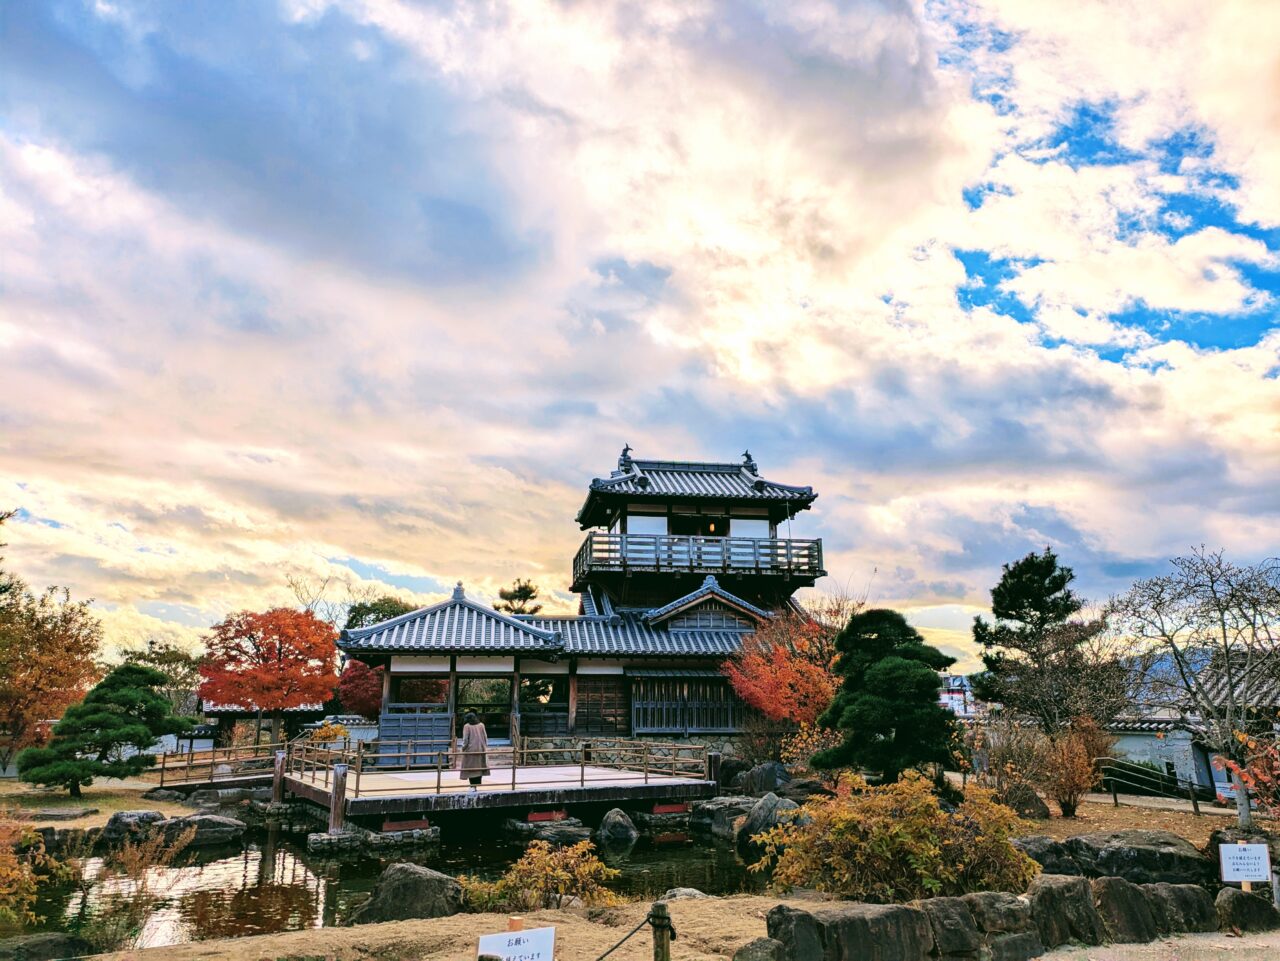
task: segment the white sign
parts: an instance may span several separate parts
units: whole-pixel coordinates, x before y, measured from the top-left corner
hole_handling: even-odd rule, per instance
[[[555,933],[554,927],[541,928],[485,935],[480,938],[477,956],[491,955],[506,961],[553,961]]]
[[[1221,877],[1224,882],[1269,882],[1271,868],[1268,844],[1222,844],[1219,848],[1221,868]]]

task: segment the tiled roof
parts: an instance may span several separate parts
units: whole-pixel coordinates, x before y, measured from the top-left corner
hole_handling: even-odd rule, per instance
[[[1186,727],[1185,723],[1175,718],[1151,718],[1121,717],[1113,720],[1107,726],[1107,730],[1113,733],[1130,733],[1167,732],[1177,729]]]
[[[559,653],[562,645],[557,631],[539,628],[527,621],[508,616],[466,598],[459,583],[450,600],[411,612],[366,628],[343,631],[337,645],[346,652],[383,651],[497,654],[514,653]]]
[[[727,604],[762,621],[770,617],[769,613],[745,601],[721,587],[714,576],[709,575],[698,589],[659,608],[648,611],[643,618],[651,624],[658,624],[679,612],[702,602],[709,598],[717,598]]]
[[[788,515],[809,506],[817,496],[811,486],[795,486],[765,479],[758,474],[758,467],[747,452],[740,463],[660,461],[631,459],[628,448],[619,461],[619,467],[607,478],[596,478],[591,481],[588,497],[577,517],[579,524],[586,528],[597,523],[591,503],[602,496],[657,496],[673,498],[713,498],[784,503],[791,508]]]
[[[670,631],[647,624],[635,614],[629,612],[609,618],[577,617],[551,618],[535,618],[530,622],[543,630],[557,630],[563,639],[565,655],[604,656],[665,656],[724,657],[737,653],[745,632],[729,630],[684,630]]]

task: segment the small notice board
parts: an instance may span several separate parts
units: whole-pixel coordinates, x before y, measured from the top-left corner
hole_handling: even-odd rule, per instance
[[[477,956],[488,955],[494,956],[506,961],[553,961],[554,953],[555,930],[554,926],[534,929],[511,931],[496,934],[484,935],[479,940]]]
[[[1263,842],[1256,844],[1222,844],[1219,849],[1222,882],[1268,883],[1271,879],[1271,868],[1269,846]]]

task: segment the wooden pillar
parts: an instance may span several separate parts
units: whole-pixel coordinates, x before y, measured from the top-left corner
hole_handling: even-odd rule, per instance
[[[348,765],[344,764],[334,764],[332,771],[332,790],[330,804],[328,834],[337,834],[343,831],[345,824],[346,788]]]
[[[390,658],[383,669],[382,688],[382,711],[386,712],[391,701],[391,669]]]
[[[283,802],[283,785],[287,754],[285,750],[276,750],[274,758],[272,793],[272,801],[277,804]]]
[[[709,752],[707,756],[707,780],[718,783],[720,779],[720,774],[722,759],[721,753],[717,752]]]
[[[510,717],[511,739],[513,749],[518,746],[520,723],[519,691],[521,678],[520,669],[520,659],[517,654],[513,659],[512,686],[510,698]]]
[[[567,733],[572,736],[576,731],[576,720],[578,701],[578,689],[577,658],[571,658],[569,664],[568,691],[568,708]]]
[[[457,707],[457,681],[456,656],[451,656],[448,678],[447,711],[451,719],[455,716]],[[452,719],[450,731],[452,731]]]

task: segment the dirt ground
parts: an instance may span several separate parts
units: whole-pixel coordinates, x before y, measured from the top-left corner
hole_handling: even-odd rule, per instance
[[[191,809],[174,803],[143,800],[140,796],[155,785],[139,781],[106,780],[83,789],[83,797],[76,799],[69,797],[66,791],[33,787],[11,779],[0,780],[0,816],[10,813],[20,815],[42,809],[75,808],[97,808],[99,813],[71,820],[56,820],[22,817],[23,822],[36,826],[51,825],[61,828],[86,828],[105,825],[112,814],[122,810],[158,810],[167,815],[191,814]]]
[[[345,961],[474,961],[478,935],[506,930],[506,915],[474,915],[304,931],[231,940],[192,943],[107,956],[115,961],[258,961],[262,959],[323,959]],[[673,961],[727,961],[742,944],[766,934],[764,915],[784,898],[745,895],[725,898],[677,900],[669,905],[678,936],[673,946]],[[1280,932],[1235,939],[1217,934],[1170,939],[1150,944],[1059,950],[1043,956],[1058,961],[1260,961],[1280,957]],[[645,917],[649,905],[637,903],[608,911],[599,921],[591,921],[578,912],[546,911],[525,915],[525,928],[556,926],[558,961],[594,961]],[[642,931],[609,956],[620,961],[651,961],[653,944],[647,931]]]
[[[1030,834],[1044,834],[1058,840],[1081,834],[1133,829],[1166,830],[1186,838],[1198,847],[1204,848],[1212,831],[1233,824],[1236,816],[1234,809],[1218,809],[1206,804],[1202,806],[1203,815],[1197,816],[1189,812],[1164,810],[1123,804],[1116,808],[1110,803],[1084,802],[1079,806],[1076,818],[1063,818],[1057,815],[1043,821],[1031,821]],[[1274,829],[1269,821],[1265,823]]]

